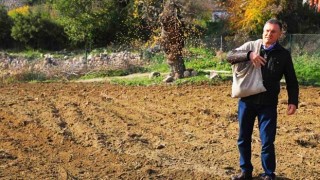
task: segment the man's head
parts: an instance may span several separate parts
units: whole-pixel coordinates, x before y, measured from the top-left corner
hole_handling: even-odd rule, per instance
[[[282,32],[282,26],[281,22],[275,19],[269,19],[265,24],[263,30],[263,44],[268,47],[278,41],[281,36]]]

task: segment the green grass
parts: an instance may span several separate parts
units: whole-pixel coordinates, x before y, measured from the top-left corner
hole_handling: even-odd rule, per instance
[[[193,84],[193,85],[202,84],[215,84],[229,80],[230,80],[230,76],[226,76],[222,75],[218,78],[213,80],[208,79],[209,72],[201,71],[199,71],[197,76],[180,79],[176,80],[170,84],[176,85]],[[116,77],[112,78],[111,81],[112,84],[116,84],[130,86],[145,86],[154,85],[167,84],[162,81],[165,77],[163,74],[162,76],[155,78],[150,79],[149,77],[126,78],[122,78]]]
[[[171,71],[170,70],[169,65],[165,63],[160,63],[162,64],[152,64],[148,66],[147,65],[148,71],[148,72],[152,72],[154,71],[162,73],[167,72]]]
[[[217,58],[213,57],[215,58],[209,59],[195,59],[188,61],[185,62],[186,67],[189,68],[197,70],[206,70],[210,69],[219,70],[231,70],[231,68],[230,64],[226,61],[224,60],[222,61]]]
[[[293,58],[294,60],[294,65],[299,84],[304,85],[309,85],[320,86],[320,57],[315,55],[312,56],[308,55],[301,55],[303,56],[298,56]]]
[[[111,81],[112,84],[116,84],[130,86],[143,86],[156,85],[161,84],[162,81],[164,77],[160,77],[162,76],[154,78],[151,79],[147,77],[143,77],[129,78],[112,78]]]
[[[86,80],[85,79],[101,78],[105,77],[120,76],[124,76],[129,74],[129,71],[127,70],[103,70],[105,71],[100,70],[102,71],[92,72],[88,73],[78,79]]]
[[[30,60],[38,59],[42,57],[43,57],[43,52],[36,50],[26,50],[22,51],[9,51],[8,53],[12,56],[22,57],[27,59]]]
[[[148,69],[144,67],[133,67],[129,69],[120,69],[106,70],[102,70],[94,72],[92,72],[88,73],[83,76],[82,75],[79,79],[85,80],[86,79],[100,78],[109,77],[120,76],[124,76],[135,73],[139,73],[148,72]]]
[[[230,65],[226,60],[222,60],[216,57],[214,52],[213,51],[206,48],[197,48],[191,47],[188,51],[187,55],[184,58],[185,64],[187,69],[194,69],[198,71],[211,69],[218,70],[224,70],[228,71],[232,69]],[[151,71],[165,72],[169,72],[169,67],[166,61],[165,55],[163,53],[159,53],[150,58],[150,65],[147,67],[151,73]]]
[[[230,76],[223,75],[219,75],[221,76],[212,80],[210,79],[209,78],[209,72],[200,71],[197,76],[185,78],[179,79],[174,82],[174,84],[180,85],[185,84],[189,84],[187,85],[194,84],[192,85],[203,84],[215,84],[229,80],[230,80]]]
[[[202,55],[202,58],[211,58],[215,56],[215,52],[213,50],[206,48],[193,47],[189,47],[188,49],[189,53],[191,53],[192,56],[196,56],[201,57]]]

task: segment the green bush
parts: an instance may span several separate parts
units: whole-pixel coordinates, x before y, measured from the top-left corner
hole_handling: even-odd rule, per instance
[[[22,72],[9,77],[4,80],[7,83],[24,82],[42,82],[47,80],[47,78],[45,74],[40,72],[34,72],[24,71],[26,72]]]
[[[294,64],[296,73],[300,84],[305,85],[315,85],[319,86],[320,84],[320,63],[319,56],[313,55],[314,56],[305,55],[301,55],[303,56],[298,56],[294,58]]]
[[[20,14],[16,14],[13,18],[14,25],[13,25],[11,34],[14,39],[24,44],[28,48],[38,49],[51,50],[58,50],[64,48],[66,44],[67,40],[62,26],[59,25],[53,21],[42,17],[41,12],[30,12],[29,14],[25,15]]]
[[[11,29],[13,25],[13,23],[10,17],[8,16],[7,11],[4,7],[0,5],[0,48],[9,48],[13,40],[11,37],[10,32],[11,34]]]

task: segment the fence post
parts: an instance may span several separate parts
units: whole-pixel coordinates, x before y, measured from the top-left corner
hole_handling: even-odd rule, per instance
[[[291,54],[292,48],[292,34],[290,34],[289,37],[289,50]]]
[[[220,39],[220,51],[224,50],[223,49],[223,38],[221,34]]]

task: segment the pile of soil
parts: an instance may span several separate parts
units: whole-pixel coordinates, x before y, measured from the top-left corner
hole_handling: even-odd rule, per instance
[[[88,83],[33,83],[0,85],[0,179],[7,179],[228,179],[233,174],[239,172],[238,162],[237,137],[238,128],[237,119],[237,99],[230,98],[231,83],[215,85],[199,85],[132,87],[113,85],[103,82],[92,82]],[[320,88],[312,87],[301,87],[300,100],[300,106],[297,113],[291,116],[286,116],[287,100],[285,87],[282,87],[278,109],[278,125],[276,142],[277,164],[277,174],[280,179],[319,179],[320,175],[319,165],[320,161]],[[255,168],[253,173],[256,178],[262,171],[260,160],[260,142],[257,128],[255,128],[253,138],[253,152],[252,161]]]

